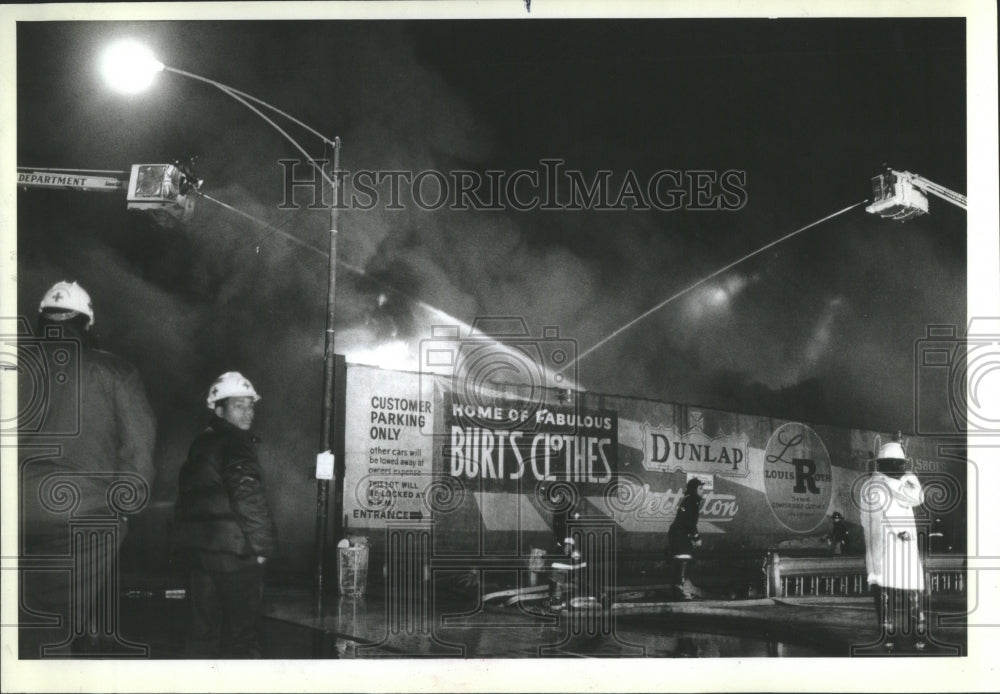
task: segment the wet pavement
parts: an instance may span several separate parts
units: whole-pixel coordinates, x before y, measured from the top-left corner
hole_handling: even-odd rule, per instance
[[[802,598],[743,600],[658,601],[614,603],[608,609],[571,609],[551,613],[522,604],[500,607],[457,601],[436,603],[428,621],[394,620],[390,601],[377,593],[358,598],[331,598],[321,618],[316,616],[315,599],[307,593],[297,595],[286,593],[268,604],[268,618],[322,631],[335,646],[339,657],[784,657],[918,654],[904,647],[888,648],[879,635],[870,599],[857,598]],[[962,624],[941,625],[939,617],[960,615],[964,610],[961,599],[933,605],[930,644],[920,655],[958,655],[966,651]]]
[[[801,657],[820,656],[959,655],[965,653],[964,600],[959,596],[937,599],[931,604],[929,647],[919,652],[902,646],[891,649],[877,631],[871,600],[864,598],[812,598],[670,601],[648,592],[637,600],[551,611],[538,601],[506,605],[484,604],[478,595],[419,595],[426,599],[402,603],[377,586],[362,597],[326,597],[322,615],[318,615],[315,595],[307,586],[270,586],[265,596],[265,616],[260,626],[263,658],[297,659],[380,658],[695,657]],[[166,599],[161,596],[122,598],[122,631],[130,640],[148,643],[150,658],[183,658],[187,603],[182,599]]]
[[[315,594],[307,584],[268,585],[261,628],[262,657],[272,659],[402,658],[759,657],[965,655],[965,597],[934,595],[929,612],[929,646],[920,652],[901,644],[893,649],[877,630],[873,607],[869,598],[824,597],[740,600],[670,600],[655,589],[620,593],[618,601],[579,603],[577,607],[551,610],[540,594],[484,601],[478,592],[432,594],[425,584],[410,592],[410,600],[401,600],[381,586],[370,586],[365,596],[351,597],[326,596],[322,614],[318,614]],[[148,645],[148,657],[156,659],[185,659],[184,642],[188,603],[177,592],[126,592],[121,596],[120,632],[127,641]],[[49,643],[61,640],[60,630],[53,630]]]

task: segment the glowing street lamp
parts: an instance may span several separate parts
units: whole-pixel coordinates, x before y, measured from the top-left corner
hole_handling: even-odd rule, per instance
[[[333,174],[339,170],[340,137],[328,138],[309,126],[274,106],[256,97],[206,77],[168,66],[157,60],[149,48],[133,40],[123,40],[108,47],[100,60],[100,70],[106,82],[117,91],[132,94],[138,93],[149,87],[159,72],[169,72],[212,85],[256,114],[296,148],[330,187],[334,194],[329,235],[329,254],[327,300],[327,323],[325,335],[324,384],[322,411],[321,451],[333,451],[334,388],[335,360],[334,354],[335,338],[334,321],[339,197],[340,193],[336,176],[329,176],[320,162],[316,160],[269,115],[259,108],[280,116],[302,128],[320,139],[325,147],[329,145],[333,150]],[[321,614],[323,607],[323,575],[330,483],[339,479],[339,469],[335,465],[331,477],[321,476],[319,463],[317,469],[316,575],[317,611]],[[339,522],[339,509],[334,522]]]
[[[100,71],[108,85],[117,91],[130,94],[142,92],[151,85],[157,73],[165,70],[165,65],[157,60],[149,48],[130,38],[113,44],[106,49],[100,60]]]

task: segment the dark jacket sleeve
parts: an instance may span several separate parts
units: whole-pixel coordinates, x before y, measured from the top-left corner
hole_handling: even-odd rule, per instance
[[[261,556],[272,557],[277,553],[277,536],[276,527],[267,502],[256,458],[249,442],[233,441],[227,444],[228,449],[223,456],[221,475],[223,485],[229,498],[232,510],[254,553]]]
[[[689,536],[697,534],[697,524],[699,512],[698,506],[699,502],[688,495],[682,502],[677,518],[677,531],[685,534]]]
[[[119,381],[115,390],[116,406],[119,428],[118,457],[121,470],[137,473],[142,476],[151,489],[154,481],[155,469],[153,460],[154,455],[156,428],[155,416],[146,396],[145,390],[137,371],[131,369],[124,378]]]

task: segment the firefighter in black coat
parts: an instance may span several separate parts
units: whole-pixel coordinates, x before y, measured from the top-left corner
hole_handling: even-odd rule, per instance
[[[179,494],[175,509],[175,547],[189,569],[189,586],[192,609],[190,634],[187,649],[190,657],[260,657],[257,624],[262,607],[264,564],[277,553],[277,532],[273,516],[266,500],[256,448],[257,439],[249,432],[254,416],[254,404],[261,399],[249,381],[237,372],[227,372],[218,378],[210,389],[207,402],[214,415],[208,427],[195,438],[179,476]]]
[[[20,585],[24,609],[61,616],[60,630],[22,624],[19,658],[37,658],[49,651],[65,656],[64,645],[78,655],[110,655],[129,650],[118,634],[107,631],[115,622],[101,606],[114,603],[112,576],[118,571],[118,553],[128,528],[123,505],[138,513],[153,485],[156,420],[137,369],[117,355],[98,349],[91,329],[96,319],[89,294],[78,283],[61,281],[50,287],[39,305],[38,339],[19,335],[19,416],[20,547],[24,565],[72,556],[74,567],[71,579],[69,572],[22,570]],[[70,641],[60,644],[52,639],[68,625]],[[71,531],[72,519],[89,519],[98,523],[89,527],[85,522]],[[105,536],[98,528],[108,522],[115,526],[113,535]],[[83,537],[74,544],[70,538],[79,532]]]
[[[702,544],[697,529],[697,525],[702,498],[699,494],[699,487],[704,484],[699,478],[692,478],[687,484],[684,495],[674,520],[668,532],[668,540],[673,561],[674,575],[674,583],[682,598],[689,599],[694,596],[687,585],[686,570],[696,548]]]

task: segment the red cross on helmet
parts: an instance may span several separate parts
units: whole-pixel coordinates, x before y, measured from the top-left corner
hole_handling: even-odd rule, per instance
[[[219,376],[209,389],[206,402],[209,409],[214,409],[218,401],[231,397],[252,397],[254,402],[258,402],[261,398],[255,390],[251,382],[238,372],[226,372]]]
[[[87,325],[88,329],[94,322],[94,314],[89,294],[76,282],[61,281],[54,284],[44,295],[39,306],[40,313],[47,309],[55,316],[70,318],[81,313],[89,317]]]

